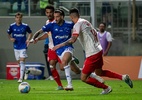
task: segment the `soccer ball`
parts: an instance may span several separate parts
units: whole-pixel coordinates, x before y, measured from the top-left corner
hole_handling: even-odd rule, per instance
[[[22,82],[21,84],[20,82],[18,89],[20,93],[28,93],[30,90],[30,86],[28,82]]]

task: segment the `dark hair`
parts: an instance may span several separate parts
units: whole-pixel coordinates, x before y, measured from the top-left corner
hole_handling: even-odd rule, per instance
[[[75,13],[79,18],[79,10],[76,8],[72,8],[71,10],[70,8],[69,14]]]
[[[61,9],[57,9],[53,12],[56,13],[60,13],[60,16],[61,14],[64,18],[65,14],[64,11]]]
[[[18,12],[14,15],[16,16],[14,17],[19,16],[23,17],[23,14],[19,12]]]
[[[98,25],[103,24],[104,26],[105,27],[106,27],[106,23],[102,22]]]
[[[55,9],[54,6],[50,5],[48,5],[45,7],[45,11],[47,9],[51,9],[54,13]]]

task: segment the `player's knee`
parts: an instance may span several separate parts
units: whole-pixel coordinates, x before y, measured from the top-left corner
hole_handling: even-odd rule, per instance
[[[67,61],[63,60],[62,61],[62,66],[67,66],[68,65]]]
[[[24,64],[24,61],[19,61],[20,64]]]
[[[81,77],[81,81],[84,82],[86,82],[86,78],[85,77]]]

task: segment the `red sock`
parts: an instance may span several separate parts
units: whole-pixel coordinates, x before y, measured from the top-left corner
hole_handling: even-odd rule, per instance
[[[122,75],[112,72],[108,70],[103,70],[101,76],[105,76],[111,78],[116,78],[122,80]]]
[[[62,86],[62,85],[59,74],[58,73],[56,69],[52,69],[54,70],[51,70],[52,75],[54,78],[54,79],[58,85],[58,86]]]
[[[86,81],[86,83],[96,87],[98,88],[102,88],[105,89],[109,87],[103,83],[101,83],[97,80],[93,78],[89,77]]]

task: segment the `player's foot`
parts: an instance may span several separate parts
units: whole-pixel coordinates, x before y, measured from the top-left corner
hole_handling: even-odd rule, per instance
[[[64,90],[69,91],[73,91],[74,90],[72,86],[68,86],[64,88]]]
[[[22,81],[24,80],[20,79],[16,82],[21,83],[22,83]]]
[[[26,69],[25,72],[24,79],[27,80],[28,76],[28,75],[30,72],[30,70]]]
[[[61,86],[58,86],[56,90],[63,90],[65,89]]]
[[[112,92],[112,90],[110,86],[108,86],[108,88],[103,90],[102,93],[99,93],[103,95],[108,94],[111,92]]]
[[[133,83],[130,78],[129,75],[122,75],[122,80],[126,82],[124,83],[126,83],[131,87],[129,88],[133,88]]]
[[[49,76],[49,77],[44,80],[53,80],[55,79],[51,76]]]
[[[77,64],[79,64],[79,62],[78,57],[77,59],[74,55],[72,61],[73,61]]]
[[[25,73],[24,78],[24,80],[27,80],[28,76],[29,75]]]

